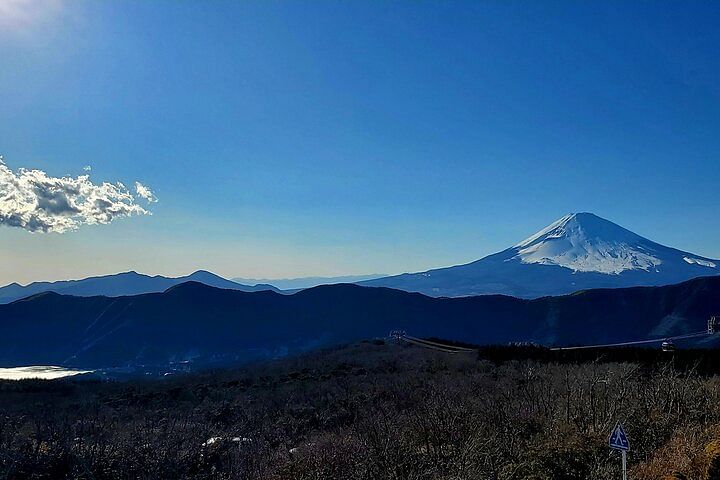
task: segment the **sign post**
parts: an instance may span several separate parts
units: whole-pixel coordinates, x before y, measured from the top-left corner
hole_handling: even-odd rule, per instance
[[[630,447],[629,441],[621,423],[617,423],[610,435],[609,440],[609,445],[611,449],[620,450],[622,454],[622,458],[623,480],[627,480],[627,451],[629,451]]]

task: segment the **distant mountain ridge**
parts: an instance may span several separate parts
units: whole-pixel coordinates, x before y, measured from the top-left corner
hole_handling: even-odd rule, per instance
[[[316,276],[278,279],[254,279],[238,277],[231,279],[241,284],[252,285],[262,284],[271,285],[281,290],[293,290],[309,288],[321,285],[337,284],[342,283],[354,283],[388,276],[386,274],[372,274],[368,275],[352,275],[329,277]]]
[[[196,281],[211,286],[248,292],[266,290],[277,290],[269,285],[261,285],[253,286],[243,285],[223,278],[210,272],[199,270],[187,276],[174,278],[157,275],[151,276],[142,274],[132,271],[110,275],[91,277],[83,279],[51,282],[35,282],[25,286],[14,283],[0,288],[0,304],[7,303],[32,295],[44,292],[54,292],[62,294],[80,296],[107,296],[112,297],[128,295],[136,295],[146,293],[161,292],[175,285],[191,281]]]
[[[579,213],[566,215],[539,232],[510,248],[467,264],[415,273],[392,276],[358,283],[367,286],[379,286],[421,293],[432,296],[462,296],[492,294],[503,294],[526,298],[566,294],[585,289],[670,285],[693,278],[720,274],[720,261],[661,245],[591,213]]]
[[[154,364],[191,359],[221,359],[244,360],[274,357],[318,347],[386,335],[392,329],[403,329],[416,336],[433,336],[484,344],[530,341],[550,345],[591,344],[664,337],[705,330],[707,318],[720,312],[720,277],[705,277],[670,286],[591,290],[564,296],[529,300],[497,295],[455,298],[437,298],[385,288],[367,288],[347,284],[316,287],[291,295],[282,295],[272,291],[246,292],[216,288],[195,282],[179,284],[164,292],[122,297],[77,297],[45,292],[0,307],[0,366],[35,365],[61,365],[91,368],[113,366]],[[707,345],[716,339],[703,338],[700,344]]]

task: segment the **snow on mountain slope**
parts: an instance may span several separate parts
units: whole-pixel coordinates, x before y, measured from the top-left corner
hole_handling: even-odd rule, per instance
[[[546,265],[556,265],[580,272],[596,272],[608,274],[619,274],[626,270],[657,271],[657,267],[663,263],[655,244],[625,229],[591,214],[585,213],[565,216],[537,234],[516,245],[519,253],[512,259],[518,259],[524,263],[536,263]]]
[[[565,294],[584,289],[663,285],[677,283],[696,277],[720,274],[720,261],[714,260],[658,244],[591,213],[580,213],[566,215],[525,240],[506,250],[468,264],[416,273],[383,278],[361,283],[368,286],[383,286],[424,293],[435,296],[458,296],[499,293],[529,298]]]
[[[715,263],[708,260],[698,259],[697,258],[683,257],[683,258],[687,263],[691,264],[695,264],[712,268],[716,268],[717,266]]]

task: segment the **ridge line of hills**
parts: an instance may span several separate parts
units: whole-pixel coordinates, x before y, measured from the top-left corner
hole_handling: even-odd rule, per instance
[[[75,280],[64,280],[53,282],[34,282],[24,286],[17,283],[12,283],[0,288],[0,304],[8,303],[38,293],[49,291],[63,294],[79,296],[92,296],[101,295],[114,297],[119,296],[136,295],[146,293],[161,292],[173,286],[189,281],[196,281],[211,286],[249,292],[267,290],[280,291],[272,285],[259,284],[252,286],[237,283],[204,270],[199,270],[187,276],[175,277],[167,277],[160,275],[147,275],[131,271],[115,274],[89,277]]]
[[[0,306],[0,366],[31,365],[59,365],[95,368],[191,361],[196,363],[235,362],[278,357],[323,346],[382,336],[394,329],[403,329],[417,336],[448,338],[478,344],[502,344],[512,342],[534,342],[547,345],[602,343],[672,336],[704,329],[709,316],[720,314],[720,277],[704,277],[669,286],[589,290],[563,296],[526,299],[497,295],[450,298],[438,298],[386,288],[370,288],[349,284],[318,286],[289,296],[270,291],[248,292],[218,288],[192,281],[169,287],[165,292],[116,297],[77,297],[48,292]],[[703,338],[691,345],[710,346],[715,338]]]
[[[79,296],[105,295],[120,296],[163,291],[172,286],[188,281],[197,281],[213,286],[243,291],[271,290],[288,294],[321,282],[329,284],[347,283],[417,292],[436,297],[454,297],[497,294],[526,298],[563,295],[586,289],[671,285],[698,277],[720,275],[720,261],[662,245],[640,236],[616,224],[591,213],[565,215],[533,235],[509,248],[469,263],[421,272],[367,279],[363,276],[325,277],[282,280],[285,290],[269,284],[247,285],[201,270],[184,277],[171,278],[158,275],[152,276],[131,272],[57,282],[37,282],[24,286],[14,283],[0,288],[0,304],[48,290]]]

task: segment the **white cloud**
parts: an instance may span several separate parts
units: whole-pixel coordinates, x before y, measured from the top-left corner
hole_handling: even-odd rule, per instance
[[[136,181],[135,184],[135,189],[138,196],[144,198],[147,202],[152,203],[157,202],[157,198],[151,190],[150,188]]]
[[[0,225],[19,227],[31,232],[55,232],[60,233],[75,230],[81,225],[106,224],[117,218],[135,215],[149,215],[149,211],[137,204],[135,196],[120,182],[95,184],[90,181],[89,174],[76,177],[52,177],[40,170],[21,168],[15,173],[6,165],[0,155]],[[153,195],[150,190],[143,186],[145,190],[142,195],[138,189],[138,196],[145,198],[145,194]]]
[[[83,167],[83,171],[90,172],[92,169],[93,168],[89,165]]]

